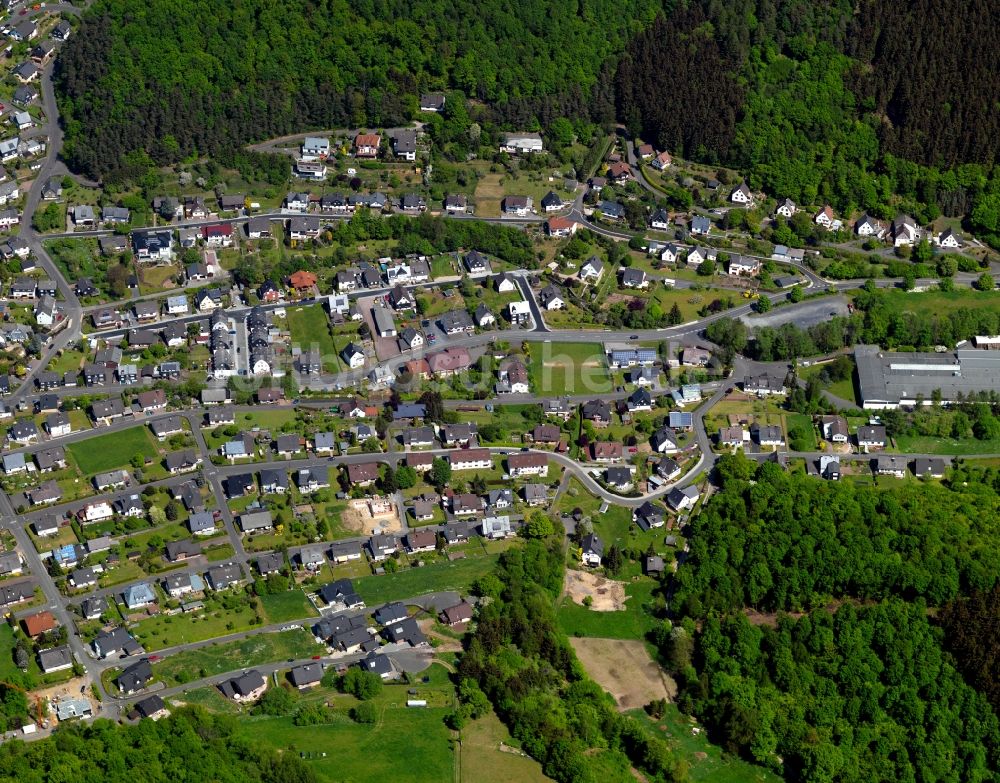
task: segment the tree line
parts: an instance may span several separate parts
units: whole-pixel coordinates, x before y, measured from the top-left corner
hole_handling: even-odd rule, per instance
[[[68,780],[114,783],[164,783],[216,781],[220,783],[316,783],[316,775],[293,753],[279,754],[240,734],[234,718],[209,713],[200,708],[184,707],[157,722],[145,720],[133,725],[117,725],[107,720],[62,725],[54,736],[30,743],[9,741],[0,746],[0,778],[27,783],[51,783]]]
[[[655,629],[653,639],[681,685],[678,706],[704,721],[712,738],[728,750],[768,766],[792,780],[813,782],[890,780],[935,781],[996,780],[1000,725],[986,697],[996,700],[995,684],[998,538],[991,524],[1000,506],[1000,470],[959,464],[945,484],[919,483],[876,489],[851,482],[825,482],[736,456],[724,456],[717,467],[722,488],[691,523],[689,558],[675,576],[674,620]],[[940,607],[944,634],[932,623],[932,607]]]

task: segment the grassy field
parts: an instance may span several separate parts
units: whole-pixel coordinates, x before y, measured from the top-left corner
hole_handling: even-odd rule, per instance
[[[532,346],[529,367],[529,377],[533,392],[543,395],[560,395],[566,393],[602,393],[611,391],[612,383],[608,375],[602,346],[592,343],[543,342]]]
[[[884,291],[884,301],[888,312],[907,312],[926,317],[938,315],[962,308],[978,309],[983,308],[1000,309],[1000,291],[982,292],[967,288],[957,288],[949,293],[936,290],[922,292],[910,292],[894,289]]]
[[[536,211],[541,209],[541,199],[550,189],[562,192],[561,183],[547,181],[543,178],[537,180],[528,175],[519,175],[513,178],[504,173],[487,173],[479,181],[475,190],[476,214],[482,217],[500,217],[501,201],[506,195],[520,195],[532,197]]]
[[[265,611],[271,623],[278,623],[308,617],[318,616],[318,613],[301,590],[292,590],[286,592],[261,597],[261,601]]]
[[[507,783],[512,780],[521,783],[540,783],[551,780],[542,772],[541,765],[531,757],[518,755],[512,752],[500,750],[500,744],[509,747],[516,747],[517,743],[510,735],[505,725],[492,713],[470,723],[461,731],[461,780],[482,783]]]
[[[407,709],[406,685],[391,685],[375,701],[380,716],[375,724],[367,725],[352,722],[345,712],[355,703],[352,697],[331,696],[337,712],[330,723],[308,726],[295,726],[290,718],[254,718],[240,723],[240,728],[251,742],[267,744],[277,750],[300,753],[319,780],[331,783],[360,783],[377,780],[397,780],[409,783],[436,783],[453,780],[455,761],[452,746],[452,734],[442,721],[450,708],[446,706],[433,706],[421,709]]]
[[[253,628],[256,614],[249,604],[245,603],[237,610],[224,610],[220,608],[210,608],[206,611],[185,613],[171,616],[163,614],[148,618],[136,623],[132,630],[135,637],[147,650],[153,651],[182,644],[192,643],[247,630]]]
[[[232,701],[225,698],[214,685],[190,691],[170,701],[176,704],[180,703],[200,706],[212,712],[236,715],[240,712],[240,708]]]
[[[665,740],[677,755],[687,762],[689,778],[692,783],[780,783],[782,778],[767,770],[726,754],[717,746],[710,743],[703,729],[694,735],[691,729],[697,725],[681,713],[674,704],[668,704],[666,714],[660,720],[653,720],[642,710],[632,710],[628,714],[637,720],[650,735]]]
[[[957,439],[928,436],[895,436],[896,445],[899,451],[914,454],[958,455],[969,454],[975,455],[1000,454],[1000,439],[977,440],[973,438],[963,439]]]
[[[303,628],[290,631],[259,634],[232,642],[218,643],[197,649],[184,651],[168,657],[153,666],[154,677],[172,686],[197,679],[288,658],[301,659],[324,653],[324,648],[316,643],[311,633]]]
[[[91,438],[85,441],[68,445],[67,449],[75,460],[82,473],[90,475],[127,466],[134,455],[140,454],[149,459],[155,459],[158,455],[151,436],[147,428],[142,425],[132,428]]]
[[[325,370],[332,372],[340,371],[337,355],[337,347],[331,333],[327,314],[320,303],[303,307],[287,307],[287,322],[293,344],[299,344],[304,352],[315,346],[320,351]]]
[[[433,592],[451,590],[466,591],[476,578],[490,572],[498,560],[495,554],[476,554],[470,550],[464,559],[434,563],[418,568],[410,568],[391,574],[363,577],[355,580],[355,589],[370,607],[389,601],[401,600]]]
[[[658,585],[652,579],[643,579],[626,585],[626,610],[618,612],[598,612],[576,604],[568,597],[564,598],[557,610],[557,616],[564,631],[571,636],[584,636],[604,638],[644,640],[646,635],[657,622],[644,607],[653,599],[653,593]]]

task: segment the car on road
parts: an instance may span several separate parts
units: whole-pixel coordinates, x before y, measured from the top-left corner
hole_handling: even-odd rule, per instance
[[[638,340],[639,338],[640,337],[636,334],[632,334],[634,335],[630,335],[630,340]]]

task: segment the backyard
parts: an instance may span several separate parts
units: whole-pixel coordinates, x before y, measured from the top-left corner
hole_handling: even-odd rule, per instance
[[[325,372],[338,372],[341,368],[337,357],[338,347],[330,330],[329,319],[321,303],[307,306],[287,308],[287,323],[293,344],[298,344],[304,352],[314,347],[320,351]]]

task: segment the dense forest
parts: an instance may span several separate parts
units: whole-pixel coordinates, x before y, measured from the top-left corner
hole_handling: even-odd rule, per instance
[[[184,708],[159,721],[144,720],[135,725],[119,726],[103,719],[93,723],[62,726],[53,737],[29,743],[9,741],[0,746],[0,779],[25,783],[53,783],[57,781],[101,781],[105,783],[206,783],[315,783],[316,775],[294,754],[278,754],[234,735],[235,718],[210,714],[198,708]]]
[[[638,778],[664,783],[688,779],[684,763],[675,758],[666,743],[647,734],[635,720],[618,712],[613,699],[586,676],[555,616],[554,601],[561,591],[565,556],[559,539],[551,536],[544,540],[529,540],[524,548],[509,549],[503,554],[497,572],[481,580],[477,588],[491,599],[480,610],[477,629],[459,663],[460,695],[471,708],[481,690],[527,752],[542,762],[545,773],[561,783],[628,783]]]
[[[727,477],[723,489],[692,523],[691,567],[678,570],[676,603],[685,613],[697,617],[710,610],[729,611],[746,605],[764,611],[805,609],[823,605],[832,598],[878,599],[894,595],[938,605],[975,589],[991,589],[998,579],[995,564],[1000,558],[1000,535],[991,522],[1000,511],[1000,497],[993,487],[977,482],[965,487],[916,484],[877,488],[848,482],[818,482],[799,474],[790,474],[773,464],[757,468],[750,460],[726,456],[720,463],[720,474]],[[747,481],[756,475],[756,485]]]
[[[959,467],[945,485],[917,483],[876,489],[848,482],[824,482],[727,455],[718,464],[722,489],[691,523],[691,557],[677,573],[676,624],[665,624],[654,636],[681,685],[680,707],[704,720],[712,736],[730,750],[777,769],[792,781],[997,781],[1000,727],[985,695],[995,697],[997,578],[995,567],[1000,539],[990,527],[1000,507],[1000,470]],[[930,606],[941,606],[943,632],[932,623]],[[954,650],[958,665],[944,649]]]
[[[996,3],[941,0],[901,3],[884,0],[813,2],[798,0],[702,0],[675,12],[636,37],[625,52],[615,78],[619,116],[632,130],[684,156],[736,166],[749,173],[752,185],[805,204],[830,203],[843,212],[861,208],[890,219],[900,208],[928,221],[942,214],[957,216],[972,213],[972,226],[988,235],[1000,232],[1000,182],[994,165],[1000,160],[1000,104],[996,101],[995,70],[988,55],[1000,42],[1000,7]]]
[[[615,118],[661,147],[704,162],[731,164],[748,173],[753,187],[806,204],[828,202],[844,213],[859,207],[889,219],[900,209],[928,222],[940,214],[969,217],[969,227],[1000,242],[1000,102],[996,101],[992,54],[1000,43],[1000,5],[982,0],[922,0],[912,3],[834,0],[704,0],[675,4],[652,0],[533,0],[517,4],[434,0],[342,3],[335,0],[211,3],[206,0],[97,0],[57,61],[56,82],[67,133],[66,157],[74,168],[107,181],[138,179],[149,165],[171,163],[196,153],[223,158],[250,141],[312,128],[390,126],[416,116],[421,91],[455,89],[471,99],[486,142],[495,126],[549,129],[566,118],[611,125]]]
[[[607,118],[613,111],[612,98],[599,79],[604,62],[622,50],[630,34],[651,22],[658,8],[657,0],[589,0],[580,3],[540,0],[513,5],[494,0],[344,1],[334,0],[217,3],[206,0],[157,0],[148,4],[126,0],[99,0],[84,16],[81,26],[60,55],[55,79],[67,132],[66,155],[72,166],[98,178],[131,177],[145,162],[169,163],[196,153],[211,154],[252,141],[312,128],[391,126],[415,115],[421,91],[455,88],[514,117],[550,115],[549,101],[557,114],[586,115],[601,105]]]
[[[918,783],[986,781],[997,780],[997,754],[1000,749],[1000,726],[986,699],[966,684],[940,646],[939,632],[930,625],[922,602],[909,605],[895,598],[868,607],[841,606],[834,614],[822,608],[796,620],[782,615],[774,627],[754,625],[743,614],[707,619],[697,641],[692,667],[704,673],[686,683],[681,705],[694,710],[727,749],[778,769],[789,781],[856,783],[911,781]]]
[[[1000,668],[1000,586],[990,591],[975,591],[967,598],[957,599],[944,607],[939,619],[945,633],[944,637],[947,649],[953,653],[962,672],[974,686],[985,694],[995,709],[1000,710],[1000,679],[996,676]]]

